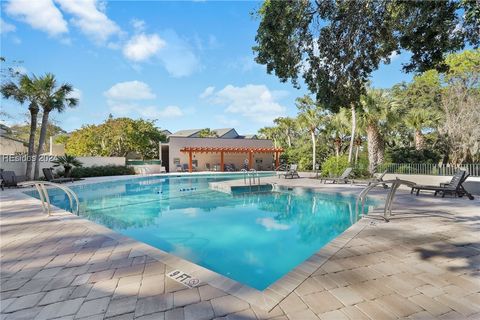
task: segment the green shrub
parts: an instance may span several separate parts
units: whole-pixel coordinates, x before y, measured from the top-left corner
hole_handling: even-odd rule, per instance
[[[340,157],[332,156],[328,157],[323,163],[321,167],[321,171],[323,176],[338,176],[342,174],[346,168],[350,166],[347,156],[338,156]]]
[[[429,149],[417,150],[413,147],[398,147],[387,150],[386,159],[387,157],[388,162],[395,163],[421,163],[434,164],[440,162],[441,156],[437,151]]]
[[[108,165],[104,166],[80,167],[73,168],[71,172],[70,176],[74,178],[97,177],[104,176],[127,175],[131,175],[135,174],[134,169],[131,167],[125,166]]]
[[[361,155],[358,160],[353,169],[353,173],[356,178],[365,177],[363,178],[370,177],[371,175],[368,169],[369,167],[369,163],[367,155]]]

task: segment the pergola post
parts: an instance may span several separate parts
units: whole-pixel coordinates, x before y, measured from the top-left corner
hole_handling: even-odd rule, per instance
[[[192,152],[190,149],[189,154],[189,172],[192,173],[193,169],[193,161],[192,156]]]
[[[253,167],[253,150],[249,150],[249,169],[252,169]]]
[[[277,151],[275,151],[275,169],[279,168],[279,152]]]
[[[224,153],[223,149],[220,153],[221,157],[220,157],[221,159],[220,164],[221,168],[221,172],[224,172]]]

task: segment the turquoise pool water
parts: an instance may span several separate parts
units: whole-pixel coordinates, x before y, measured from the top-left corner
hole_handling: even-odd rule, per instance
[[[238,179],[238,175],[167,177],[147,177],[70,187],[78,194],[81,205],[80,215],[130,237],[205,267],[256,289],[263,290],[309,257],[355,222],[355,198],[323,193],[272,192],[232,195],[210,190],[208,182]],[[65,209],[69,206],[67,197],[60,191],[54,190],[50,196],[52,204]]]

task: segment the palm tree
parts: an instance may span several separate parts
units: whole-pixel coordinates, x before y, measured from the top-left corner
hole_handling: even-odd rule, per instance
[[[288,147],[292,147],[292,135],[294,130],[295,124],[295,120],[289,117],[279,117],[274,120],[275,125],[276,124],[280,131],[282,131],[286,138],[287,143]]]
[[[211,128],[205,128],[199,131],[199,136],[203,138],[214,137],[212,138],[217,138],[218,136],[217,132],[214,130],[209,129]]]
[[[32,180],[31,172],[32,174],[32,158],[34,153],[35,139],[39,109],[38,103],[37,103],[33,86],[33,80],[26,75],[20,77],[18,85],[12,81],[6,83],[1,86],[0,90],[4,98],[9,99],[11,98],[21,104],[22,104],[29,100],[29,105],[28,109],[30,113],[30,129],[28,145],[27,163],[25,176],[28,180]]]
[[[54,163],[53,167],[56,167],[63,166],[64,170],[64,176],[69,178],[71,170],[74,167],[82,167],[83,163],[76,158],[75,156],[66,154],[64,156],[60,156],[55,160],[51,162]]]
[[[404,121],[407,126],[414,130],[415,150],[423,150],[425,147],[425,138],[422,132],[423,128],[429,128],[435,125],[439,121],[439,117],[437,113],[428,109],[412,108],[407,114]]]
[[[296,99],[297,107],[299,111],[298,118],[299,126],[307,129],[310,134],[311,138],[312,146],[312,168],[315,169],[316,161],[316,135],[324,119],[325,110],[313,102],[313,100],[308,96],[304,96]]]
[[[348,110],[343,107],[338,113],[332,114],[328,117],[328,123],[326,127],[327,134],[330,136],[333,141],[333,145],[335,152],[335,156],[339,157],[341,152],[343,143],[350,130],[350,123],[349,119]]]
[[[43,147],[45,140],[47,131],[49,114],[53,111],[63,112],[66,107],[75,107],[78,103],[78,99],[69,96],[73,91],[73,86],[67,83],[61,84],[58,88],[54,74],[47,73],[45,76],[38,78],[34,76],[32,85],[34,89],[35,95],[38,102],[42,109],[42,119],[41,128],[35,164],[34,178],[37,179],[39,175],[39,157],[43,152]]]
[[[353,151],[355,139],[355,137],[357,129],[357,114],[356,116],[357,111],[357,107],[353,102],[351,105],[351,122],[352,120],[351,127],[351,133],[349,149],[348,158],[348,162],[351,163],[352,161],[353,155]]]
[[[259,128],[258,132],[261,137],[272,140],[274,143],[274,147],[277,148],[278,146],[278,139],[280,135],[280,131],[279,131],[278,127],[264,127],[260,129]]]
[[[381,131],[382,127],[390,116],[392,107],[392,101],[386,91],[370,89],[367,94],[361,97],[359,113],[359,125],[366,131],[367,138],[369,165],[369,170],[371,174],[375,173],[377,166],[383,162],[384,148],[384,139]]]

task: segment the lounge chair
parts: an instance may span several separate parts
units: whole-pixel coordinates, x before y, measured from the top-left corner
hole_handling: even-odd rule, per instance
[[[298,165],[296,164],[291,164],[287,169],[285,172],[279,174],[279,177],[283,176],[285,179],[289,177],[293,179],[294,178],[300,178],[297,169],[298,169]]]
[[[471,200],[475,199],[462,185],[469,176],[469,174],[464,170],[458,170],[454,176],[452,177],[451,181],[447,183],[443,183],[437,186],[429,185],[419,185],[417,184],[412,187],[411,193],[416,192],[417,197],[422,189],[423,190],[434,191],[434,197],[438,194],[442,194],[442,199],[447,194],[451,194],[455,196],[462,197],[465,195]]]
[[[20,176],[16,176],[15,172],[13,171],[4,171],[0,173],[0,176],[2,181],[1,185],[2,191],[5,187],[9,188],[14,187],[18,187],[17,183],[25,180],[24,178]]]
[[[354,180],[349,178],[353,170],[351,167],[347,167],[344,172],[338,177],[324,178],[326,177],[319,179],[324,183],[330,182],[335,183],[349,183],[353,184]]]
[[[380,176],[376,177],[374,176],[372,179],[368,180],[368,185],[371,185],[373,183],[383,182],[384,181],[383,178],[386,174],[388,170],[385,170]],[[389,187],[384,183],[382,183],[383,187],[383,188],[387,189]]]
[[[73,182],[75,180],[72,178],[55,178],[53,171],[51,168],[43,168],[42,170],[45,178],[46,178],[47,181],[57,183]]]
[[[206,171],[211,171],[212,170],[211,167],[210,163],[206,163],[205,167]]]
[[[182,172],[183,170],[181,165],[180,164],[176,164],[176,172]]]
[[[187,164],[182,164],[181,171],[184,172],[189,172],[189,165]]]

